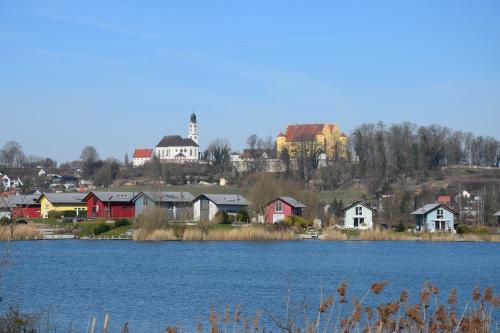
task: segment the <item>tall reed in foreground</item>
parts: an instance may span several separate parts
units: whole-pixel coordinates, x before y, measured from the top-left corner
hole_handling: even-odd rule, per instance
[[[141,228],[135,230],[133,234],[133,241],[163,241],[178,240],[173,229],[161,229],[149,230]]]
[[[183,235],[183,240],[188,241],[257,241],[280,240],[290,240],[295,239],[295,233],[291,230],[272,230],[263,226],[258,226],[251,225],[243,227],[230,229],[231,230],[219,229],[209,229],[205,231],[198,228],[186,229]]]
[[[0,240],[29,240],[44,239],[43,234],[35,226],[28,224],[16,224],[18,225],[6,226],[0,226]]]

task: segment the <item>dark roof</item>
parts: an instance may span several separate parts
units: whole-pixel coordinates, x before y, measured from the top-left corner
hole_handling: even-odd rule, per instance
[[[268,203],[269,204],[270,204],[278,200],[282,201],[294,208],[306,208],[307,206],[295,199],[291,197],[277,197],[277,198]]]
[[[197,118],[195,113],[193,112],[191,115],[190,119],[192,123],[197,123]]]
[[[447,206],[443,204],[438,203],[435,203],[431,204],[427,204],[418,209],[411,213],[411,215],[424,215],[429,213],[435,210],[440,207],[441,207],[449,211],[455,215],[458,215],[458,213],[452,209]]]
[[[32,205],[39,205],[39,203],[37,202],[40,197],[40,195],[33,194],[35,195],[17,195],[9,196],[8,199],[10,207],[14,207]]]
[[[345,211],[346,211],[353,207],[357,205],[361,205],[375,212],[376,210],[376,209],[370,206],[366,202],[359,200],[347,206],[342,210]]]
[[[101,201],[104,202],[130,202],[140,193],[134,192],[101,192],[95,191],[97,192],[91,192],[83,199],[86,200],[93,194]]]
[[[201,194],[193,201],[196,201],[204,197],[213,202],[217,205],[226,205],[245,206],[249,205],[249,203],[246,198],[240,195],[228,194]]]
[[[191,139],[189,138],[182,138],[182,137],[178,135],[174,135],[172,136],[164,136],[161,141],[160,141],[156,147],[190,147],[188,146],[194,147],[198,147],[198,144]]]
[[[152,200],[157,203],[162,202],[189,202],[193,201],[194,197],[191,193],[187,192],[158,192],[151,191],[147,192],[142,192],[137,196],[133,199],[136,200],[144,195]]]
[[[83,202],[83,200],[87,195],[87,193],[43,193],[37,201],[40,202],[41,199],[44,195],[50,203],[55,204],[53,203],[60,204],[78,204]]]

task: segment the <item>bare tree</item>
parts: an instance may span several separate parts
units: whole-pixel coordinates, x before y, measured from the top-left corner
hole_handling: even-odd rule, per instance
[[[214,166],[220,171],[225,170],[229,164],[229,160],[230,160],[229,156],[231,149],[228,139],[222,139],[218,138],[212,141],[211,141],[206,152],[207,158],[212,161]]]
[[[97,168],[97,165],[99,161],[100,160],[99,155],[95,147],[93,146],[88,146],[84,147],[81,153],[80,158],[83,168],[83,173],[85,177],[91,177],[94,173]]]
[[[5,143],[3,148],[0,152],[0,159],[2,163],[7,166],[14,167],[22,167],[25,160],[25,155],[23,152],[22,147],[18,142],[14,141],[9,141]]]

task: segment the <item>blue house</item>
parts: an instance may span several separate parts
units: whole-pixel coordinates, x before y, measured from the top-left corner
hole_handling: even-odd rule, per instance
[[[416,230],[424,232],[455,232],[454,223],[454,217],[459,214],[453,210],[445,205],[443,204],[435,203],[433,204],[427,204],[413,212],[410,214],[415,216],[416,220]]]
[[[136,217],[140,215],[146,207],[156,207],[165,208],[167,215],[167,219],[171,221],[185,221],[192,220],[193,216],[192,209],[192,203],[194,196],[188,192],[141,192],[134,198],[135,206],[135,213]]]

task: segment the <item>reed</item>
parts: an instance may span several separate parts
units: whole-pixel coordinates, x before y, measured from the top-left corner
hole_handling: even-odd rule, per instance
[[[133,238],[134,241],[167,241],[178,240],[173,229],[161,229],[149,230],[140,228],[134,231]]]
[[[295,239],[295,233],[290,230],[271,230],[263,226],[257,226],[251,225],[246,227],[234,228],[229,230],[219,229],[211,229],[204,231],[198,228],[187,229],[183,235],[183,240],[186,241],[259,241],[282,240],[290,240]]]
[[[32,240],[43,239],[43,235],[34,225],[26,224],[17,224],[19,225],[7,226],[0,226],[0,240]]]
[[[337,240],[341,241],[343,240],[347,240],[348,238],[347,234],[346,234],[339,230],[335,229],[328,229],[321,235],[321,239],[324,240]]]

